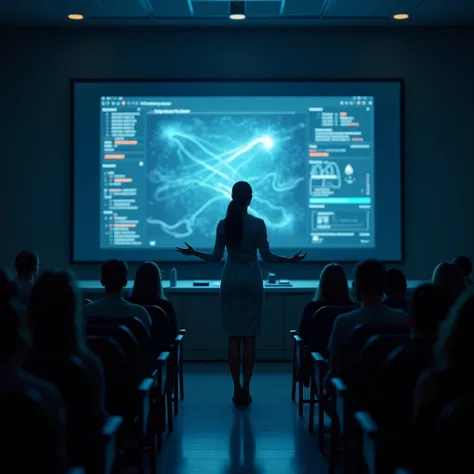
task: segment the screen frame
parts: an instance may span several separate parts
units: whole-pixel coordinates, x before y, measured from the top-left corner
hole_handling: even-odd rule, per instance
[[[304,82],[325,83],[329,82],[340,83],[361,83],[365,82],[382,83],[399,83],[400,101],[399,107],[400,113],[400,200],[401,217],[400,222],[400,259],[392,260],[385,260],[385,263],[405,263],[405,178],[404,174],[405,166],[405,81],[403,77],[393,78],[372,78],[362,77],[355,78],[345,77],[343,78],[300,78],[296,79],[276,78],[270,79],[266,78],[246,79],[232,78],[221,79],[211,78],[107,78],[70,78],[70,151],[69,155],[70,175],[70,198],[69,231],[70,235],[69,246],[69,258],[70,264],[101,264],[103,260],[77,260],[74,256],[74,222],[75,218],[74,199],[75,186],[74,179],[75,123],[75,107],[74,92],[76,83],[168,83],[172,82],[181,83],[229,83],[233,82],[254,83],[281,83],[296,84]],[[167,264],[207,264],[199,259],[191,258],[187,260],[178,259],[163,261]],[[314,260],[315,259],[298,262],[304,264],[324,264],[335,262],[335,258],[327,260],[322,259]],[[341,263],[355,264],[358,260],[343,259]],[[130,263],[135,264],[145,261],[141,260],[126,260]],[[224,259],[221,264],[225,263]]]

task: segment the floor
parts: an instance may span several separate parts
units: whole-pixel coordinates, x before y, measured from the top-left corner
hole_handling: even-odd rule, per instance
[[[185,367],[185,399],[180,404],[180,413],[176,419],[175,432],[164,438],[164,449],[159,458],[159,472],[170,474],[312,474],[327,472],[327,463],[318,450],[316,435],[310,434],[307,430],[308,406],[305,407],[305,420],[299,417],[296,403],[291,402],[291,363],[257,363],[251,387],[253,402],[248,408],[235,408],[231,401],[232,383],[225,363],[187,363]]]

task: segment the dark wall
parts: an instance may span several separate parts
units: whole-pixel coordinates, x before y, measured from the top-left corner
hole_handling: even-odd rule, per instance
[[[436,263],[455,254],[474,254],[473,182],[474,88],[474,30],[450,29],[347,28],[343,29],[243,30],[239,28],[188,30],[147,29],[83,30],[74,28],[3,31],[0,37],[1,69],[0,73],[2,145],[0,164],[2,211],[0,266],[11,265],[15,253],[22,248],[34,248],[40,253],[43,266],[63,267],[69,265],[70,227],[70,112],[69,91],[71,78],[308,78],[404,78],[406,86],[406,150],[404,175],[405,227],[405,262],[402,266],[410,279],[427,277]],[[221,269],[201,264],[179,266],[180,278],[217,278]],[[321,266],[314,264],[282,267],[276,272],[291,278],[316,278]],[[76,271],[81,278],[97,278],[97,266],[77,266]]]

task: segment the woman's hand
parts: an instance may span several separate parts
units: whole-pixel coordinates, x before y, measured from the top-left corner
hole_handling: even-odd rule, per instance
[[[176,247],[176,251],[183,255],[188,256],[194,256],[198,253],[197,252],[192,246],[190,246],[186,241],[185,244],[187,248],[182,248]]]
[[[299,262],[305,259],[307,255],[307,253],[302,251],[300,251],[292,257],[291,258],[291,263],[294,263]]]

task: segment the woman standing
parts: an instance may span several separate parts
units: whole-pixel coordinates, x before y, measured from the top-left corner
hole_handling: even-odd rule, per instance
[[[280,263],[296,263],[306,258],[306,253],[300,252],[290,258],[276,255],[270,251],[265,222],[261,219],[249,215],[247,211],[252,199],[252,189],[249,183],[241,181],[234,184],[232,191],[232,199],[228,207],[226,218],[220,221],[217,227],[214,251],[210,254],[199,252],[185,242],[186,248],[177,248],[178,252],[184,255],[197,257],[211,263],[220,262],[227,247],[228,256],[221,279],[220,295],[223,329],[224,335],[229,336],[228,347],[228,356],[230,369],[234,384],[233,402],[237,404],[249,404],[252,400],[250,393],[250,382],[254,368],[256,351],[254,337],[262,335],[263,304],[264,300],[263,280],[257,256],[257,249],[265,262]],[[240,380],[240,369],[242,363],[243,384]],[[241,359],[241,343],[243,347]]]

